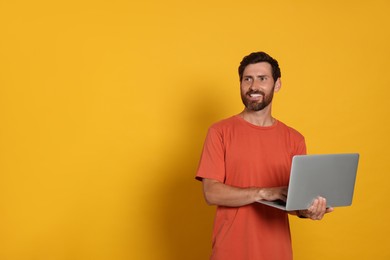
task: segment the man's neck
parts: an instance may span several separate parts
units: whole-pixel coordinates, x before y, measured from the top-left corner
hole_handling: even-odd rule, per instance
[[[254,125],[263,127],[272,126],[275,122],[276,120],[272,117],[270,109],[264,108],[266,109],[264,109],[260,111],[249,111],[245,109],[238,115],[241,117],[246,121]]]

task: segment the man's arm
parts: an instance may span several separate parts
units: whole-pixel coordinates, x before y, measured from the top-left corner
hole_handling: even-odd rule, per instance
[[[287,191],[287,187],[263,188],[256,187],[246,188],[240,188],[232,186],[227,185],[216,180],[204,178],[202,181],[203,183],[203,190],[206,202],[210,205],[226,206],[231,207],[237,207],[247,205],[255,202],[261,200],[266,200],[270,201],[279,199],[285,201],[286,201]]]

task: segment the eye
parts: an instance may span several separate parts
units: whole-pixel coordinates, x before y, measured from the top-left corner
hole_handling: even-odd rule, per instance
[[[267,79],[267,77],[265,76],[260,76],[259,79],[260,77],[260,81],[266,81]]]

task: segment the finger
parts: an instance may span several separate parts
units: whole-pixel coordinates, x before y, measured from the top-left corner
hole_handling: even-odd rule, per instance
[[[316,206],[317,208],[317,203],[318,203],[317,199],[314,199],[312,203],[308,209],[306,210],[306,214],[308,218],[313,219],[314,214],[313,216],[313,214],[315,210]]]
[[[320,197],[318,199],[319,203],[318,204],[317,213],[322,213],[320,212],[325,211],[326,207],[326,200],[324,198]]]
[[[280,199],[286,202],[287,200],[287,192],[288,194],[287,189],[287,187],[282,187],[280,190],[280,194],[279,192],[280,196],[279,199]]]
[[[320,199],[319,197],[319,205],[317,213],[317,218],[318,220],[322,219],[324,214],[325,214],[326,208],[326,199],[321,197]]]
[[[312,218],[315,220],[317,220],[319,216],[319,212],[322,205],[322,202],[320,198],[317,198],[315,201],[315,203],[313,205]]]
[[[326,199],[322,197],[317,197],[319,198],[314,199],[311,206],[307,209],[306,214],[310,219],[315,220],[321,220],[324,216],[324,215],[333,211],[335,210],[331,207],[327,208],[327,203]]]
[[[315,214],[319,205],[319,199],[317,198],[313,200],[312,205],[309,207],[308,211],[309,209],[310,213]]]
[[[325,213],[330,213],[334,211],[334,208],[330,207],[328,208],[327,208]]]
[[[318,213],[318,219],[322,219],[325,213],[326,213],[327,207],[326,209],[327,203],[327,202],[325,198],[322,198],[320,199],[322,204],[320,209],[319,209],[320,211]]]
[[[323,218],[322,217],[325,211],[324,203],[324,199],[321,197],[317,197],[313,202],[312,206],[310,210],[311,210],[311,219],[315,220],[319,220]]]

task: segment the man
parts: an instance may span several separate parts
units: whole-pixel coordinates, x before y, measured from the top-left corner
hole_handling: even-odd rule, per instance
[[[205,142],[196,178],[202,181],[205,200],[210,205],[217,205],[213,234],[211,260],[240,260],[275,259],[279,260],[292,259],[292,249],[287,212],[266,206],[255,202],[261,200],[286,200],[289,176],[293,155],[306,154],[306,147],[304,137],[297,131],[274,118],[271,113],[273,95],[281,89],[281,72],[277,61],[264,52],[256,52],[244,57],[239,67],[241,97],[245,107],[242,112],[212,125],[209,130]],[[326,208],[326,200],[322,198],[316,198],[308,210],[288,213],[304,218],[319,220],[323,218],[324,214],[334,210]]]

